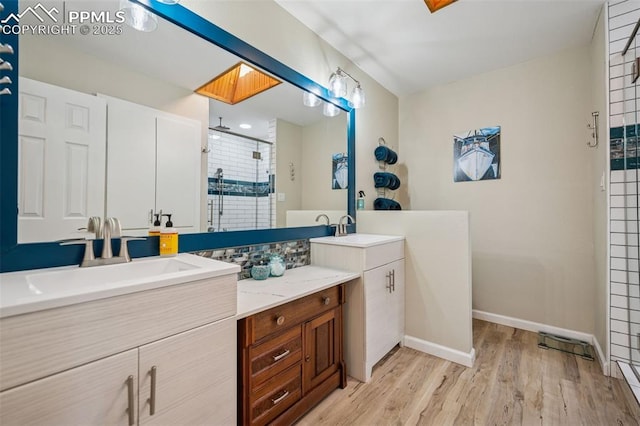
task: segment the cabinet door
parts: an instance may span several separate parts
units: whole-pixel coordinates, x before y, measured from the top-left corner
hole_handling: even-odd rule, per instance
[[[118,217],[124,230],[140,230],[147,229],[150,225],[150,210],[155,208],[156,143],[155,138],[155,115],[152,109],[139,105],[114,98],[107,97],[107,126],[108,132],[107,155],[108,160],[107,169],[107,188],[106,205],[107,217]]]
[[[305,349],[303,367],[303,394],[305,394],[328,378],[340,368],[342,350],[340,337],[342,330],[341,308],[339,307],[327,312],[306,323],[305,328],[304,343]]]
[[[19,165],[18,234],[19,242],[47,241],[78,237],[78,228],[86,226],[89,216],[104,216],[104,191],[106,128],[106,105],[104,100],[87,94],[20,77],[19,112]]]
[[[200,125],[196,121],[174,117],[158,116],[156,120],[157,132],[157,196],[156,207],[166,213],[171,213],[174,227],[181,231],[197,231],[199,228],[201,164],[200,137]]]
[[[136,405],[138,393],[137,386],[138,350],[134,349],[116,355],[5,391],[0,394],[0,424],[6,426],[21,425],[127,425],[135,423],[137,411]],[[131,391],[133,406],[129,407],[129,395]],[[128,417],[130,408],[133,412],[133,418]]]
[[[207,424],[231,425],[236,423],[236,368],[237,364],[236,351],[236,318],[230,318],[207,325],[140,347],[140,424],[188,425]]]
[[[400,260],[365,272],[364,276],[366,339],[366,364],[369,369],[398,343],[402,340],[404,331],[404,260]]]

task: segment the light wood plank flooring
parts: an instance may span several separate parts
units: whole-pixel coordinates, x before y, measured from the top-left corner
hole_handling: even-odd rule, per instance
[[[298,425],[348,425],[352,426],[389,425],[638,425],[639,419],[634,418],[623,394],[622,384],[619,380],[603,376],[598,361],[588,361],[574,355],[537,348],[537,334],[474,319],[474,341],[477,357],[474,368],[468,368],[407,348],[400,348],[393,351],[374,369],[371,383],[363,384],[350,378],[346,389],[335,391],[301,420]]]

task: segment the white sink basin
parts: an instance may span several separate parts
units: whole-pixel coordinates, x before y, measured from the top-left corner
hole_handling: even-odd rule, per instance
[[[81,268],[76,266],[34,270],[0,274],[0,318],[20,314],[134,292],[205,279],[227,274],[239,272],[240,266],[188,254],[181,254],[175,257],[167,258],[156,257],[137,259],[129,263]]]
[[[339,236],[312,238],[309,242],[314,243],[336,245],[359,247],[368,247],[398,241],[404,240],[403,236],[378,235],[376,234],[364,234],[355,233],[344,236]]]

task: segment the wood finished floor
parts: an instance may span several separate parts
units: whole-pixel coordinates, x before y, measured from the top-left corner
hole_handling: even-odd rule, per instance
[[[331,425],[365,426],[374,425],[629,425],[638,425],[640,420],[634,417],[625,399],[621,381],[603,375],[597,361],[590,361],[554,350],[545,350],[537,347],[537,334],[474,319],[473,326],[473,339],[477,357],[473,368],[468,368],[407,348],[400,348],[393,351],[374,368],[371,383],[364,384],[350,378],[346,389],[335,391],[297,423],[302,426]]]

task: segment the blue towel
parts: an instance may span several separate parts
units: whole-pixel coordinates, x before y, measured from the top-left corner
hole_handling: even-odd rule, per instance
[[[394,190],[398,189],[401,183],[399,178],[395,174],[387,172],[375,172],[374,175],[374,184],[376,188],[388,188]]]
[[[402,210],[401,205],[397,202],[393,200],[386,198],[378,198],[374,200],[374,210]]]
[[[387,147],[381,145],[375,149],[374,153],[376,160],[385,162],[389,164],[395,164],[397,161],[397,155],[394,151]]]

